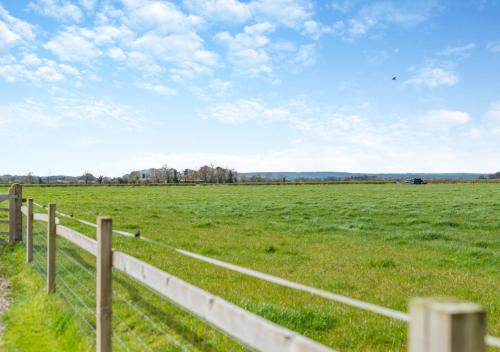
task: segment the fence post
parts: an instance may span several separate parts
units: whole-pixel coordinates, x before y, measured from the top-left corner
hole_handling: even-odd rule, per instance
[[[411,301],[410,306],[409,345],[409,352],[485,352],[486,318],[486,312],[481,306],[473,303],[450,299],[416,298]]]
[[[23,218],[21,209],[23,200],[22,199],[22,186],[19,184],[17,184],[16,189],[16,195],[17,197],[15,201],[16,224],[15,227],[15,240],[18,241],[22,241],[22,220]]]
[[[96,268],[96,277],[97,275],[96,286],[96,348],[97,352],[112,352],[112,219],[108,217],[98,217],[97,222],[97,240],[98,244]]]
[[[48,207],[48,219],[47,242],[47,290],[49,294],[55,292],[56,284],[55,277],[56,273],[55,269],[56,259],[56,204],[51,203]]]
[[[9,191],[9,195],[16,197],[9,200],[9,243],[14,243],[14,242],[22,240],[22,216],[21,212],[22,200],[22,188],[20,184],[16,183],[11,185]]]
[[[15,197],[9,200],[9,243],[14,243],[18,238],[18,232],[17,228],[18,224],[18,219],[19,215],[17,211],[18,206],[17,199],[16,199],[19,193],[20,185],[16,183],[11,185],[9,189],[9,195]]]
[[[33,258],[33,204],[33,200],[34,199],[30,198],[27,201],[27,209],[26,236],[26,260],[28,263],[32,262]]]

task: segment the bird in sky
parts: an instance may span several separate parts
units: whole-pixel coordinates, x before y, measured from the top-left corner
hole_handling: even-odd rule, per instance
[[[397,79],[397,77],[395,76],[391,79],[394,81],[398,80]]]

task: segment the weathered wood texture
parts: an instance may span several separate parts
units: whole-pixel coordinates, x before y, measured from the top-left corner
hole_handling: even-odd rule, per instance
[[[13,243],[22,240],[22,216],[21,212],[22,200],[22,189],[21,185],[16,183],[11,186],[9,190],[9,197],[10,195],[9,204],[9,243]]]
[[[111,218],[99,217],[97,221],[97,247],[96,270],[96,352],[112,352],[112,255],[112,222]]]
[[[29,198],[27,201],[26,225],[26,260],[28,263],[32,262],[33,258],[33,220],[34,222],[33,214],[33,199]]]
[[[409,327],[409,352],[485,352],[486,321],[486,314],[483,308],[476,304],[450,299],[417,298],[412,300],[410,304],[410,311],[411,321]]]
[[[48,216],[47,239],[47,290],[49,294],[55,292],[56,287],[56,283],[55,278],[56,272],[55,268],[56,262],[56,224],[55,220],[56,210],[56,204],[49,204],[48,211]]]

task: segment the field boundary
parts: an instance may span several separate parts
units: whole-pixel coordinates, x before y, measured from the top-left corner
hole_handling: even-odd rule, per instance
[[[112,264],[108,269],[114,268],[180,306],[207,322],[213,325],[247,346],[258,351],[269,351],[286,352],[291,351],[334,352],[334,350],[293,331],[278,325],[195,286],[175,276],[122,252],[112,250],[110,245],[109,247]],[[27,218],[48,223],[48,237],[47,284],[49,293],[55,292],[55,243],[54,239],[56,235],[76,245],[96,257],[98,264],[103,252],[103,246],[102,242],[104,237],[111,239],[111,227],[105,232],[101,224],[102,218],[98,220],[97,228],[98,240],[92,239],[68,227],[56,224],[56,213],[54,204],[50,204],[48,214],[34,213],[29,214],[29,207],[22,207],[21,211]],[[97,336],[111,340],[111,333],[109,323],[101,324],[107,326],[105,333],[99,330],[99,317],[110,315],[110,308],[106,307],[103,311],[97,310]],[[100,344],[98,340],[97,345],[97,352],[107,352],[112,350],[105,348],[99,348]],[[104,290],[103,297],[111,295],[110,288]],[[31,223],[31,233],[27,233],[27,238],[33,238]],[[98,283],[97,288],[98,294],[102,288]],[[101,271],[106,271],[105,267],[101,267]],[[98,270],[97,279],[99,283],[99,271]],[[27,252],[33,251],[27,248]],[[110,275],[105,273],[101,275]],[[99,308],[99,299],[97,304]]]
[[[68,227],[58,224],[55,204],[49,205],[47,214],[33,212],[33,200],[28,198],[28,206],[19,210],[27,219],[26,253],[32,252],[33,220],[49,223],[47,234],[48,241],[47,280],[48,292],[55,292],[55,237],[58,236],[74,244],[96,257],[97,277],[97,336],[109,340],[112,335],[108,321],[111,310],[105,303],[111,298],[111,284],[104,278],[111,277],[110,271],[114,268],[180,306],[205,321],[213,325],[247,346],[260,351],[333,351],[332,349],[297,333],[280,326],[211,294],[172,275],[123,252],[111,250],[112,227],[110,218],[98,218],[97,225],[65,214],[59,213],[90,226],[97,228],[97,240],[92,239]],[[409,351],[416,352],[431,351],[468,352],[484,350],[485,346],[500,347],[500,339],[486,334],[486,313],[483,308],[477,305],[452,299],[416,299],[411,301],[409,314],[328,292],[194,253],[174,248],[177,252],[208,263],[280,285],[299,290],[409,323]],[[98,352],[108,352],[106,343],[102,344],[97,339]],[[110,258],[109,269],[102,258]],[[131,234],[122,231],[114,230],[120,234]],[[463,345],[471,348],[462,349]]]
[[[337,294],[289,280],[265,273],[209,257],[182,249],[160,243],[146,237],[118,230],[113,230],[113,232],[127,237],[134,237],[158,245],[169,248],[179,253],[204,262],[265,281],[285,287],[301,291],[343,304],[387,317],[393,319],[410,323],[410,315],[406,313],[349,297]],[[485,343],[491,347],[500,348],[500,338],[489,335],[485,335]],[[58,215],[65,217],[95,228],[96,225],[85,220],[57,211]],[[42,204],[33,203],[37,206],[46,209]]]

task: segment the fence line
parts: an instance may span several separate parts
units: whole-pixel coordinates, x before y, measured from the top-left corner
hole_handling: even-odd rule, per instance
[[[179,253],[202,261],[250,276],[279,285],[305,292],[357,308],[372,312],[387,317],[407,322],[409,321],[409,316],[405,313],[352,298],[329,292],[309,286],[257,271],[218,260],[185,250],[176,248],[172,246],[163,244],[148,238],[141,236],[140,239],[169,248]],[[58,215],[69,218],[92,227],[96,227],[96,225],[84,220],[63,213],[58,211]],[[122,231],[114,230],[115,233],[124,234],[128,237],[135,237],[133,234]],[[43,208],[43,205],[37,205]]]
[[[96,228],[97,228],[97,225],[93,223],[77,218],[72,215],[70,215],[57,211],[56,213],[62,217],[71,219],[91,227]],[[138,237],[138,235],[123,231],[113,229],[113,232],[127,237]],[[42,205],[37,203],[32,203],[35,205],[41,208],[45,209],[46,207]]]
[[[247,345],[260,351],[274,351],[278,352],[297,351],[307,351],[328,352],[333,350],[290,330],[273,323],[253,313],[247,311],[231,303],[209,293],[153,266],[124,253],[117,251],[112,251],[112,267],[118,270],[167,298],[203,320],[208,322],[231,336]],[[56,234],[95,256],[97,252],[97,241],[61,225],[55,225]],[[35,220],[52,221],[50,217],[34,216]],[[23,206],[22,213],[26,214],[28,209]]]
[[[313,287],[247,268],[219,260],[161,243],[143,236],[139,237],[131,233],[117,230],[113,230],[113,232],[127,237],[137,237],[142,240],[169,248],[179,253],[201,261],[259,279],[285,287],[298,290],[353,307],[394,319],[410,323],[410,314],[366,302],[353,298],[337,294]],[[493,347],[500,348],[500,338],[486,334],[484,341],[488,346]],[[68,218],[93,227],[97,227],[96,225],[89,222],[61,212],[57,212],[58,215]],[[42,208],[46,208],[41,204],[33,203]]]

